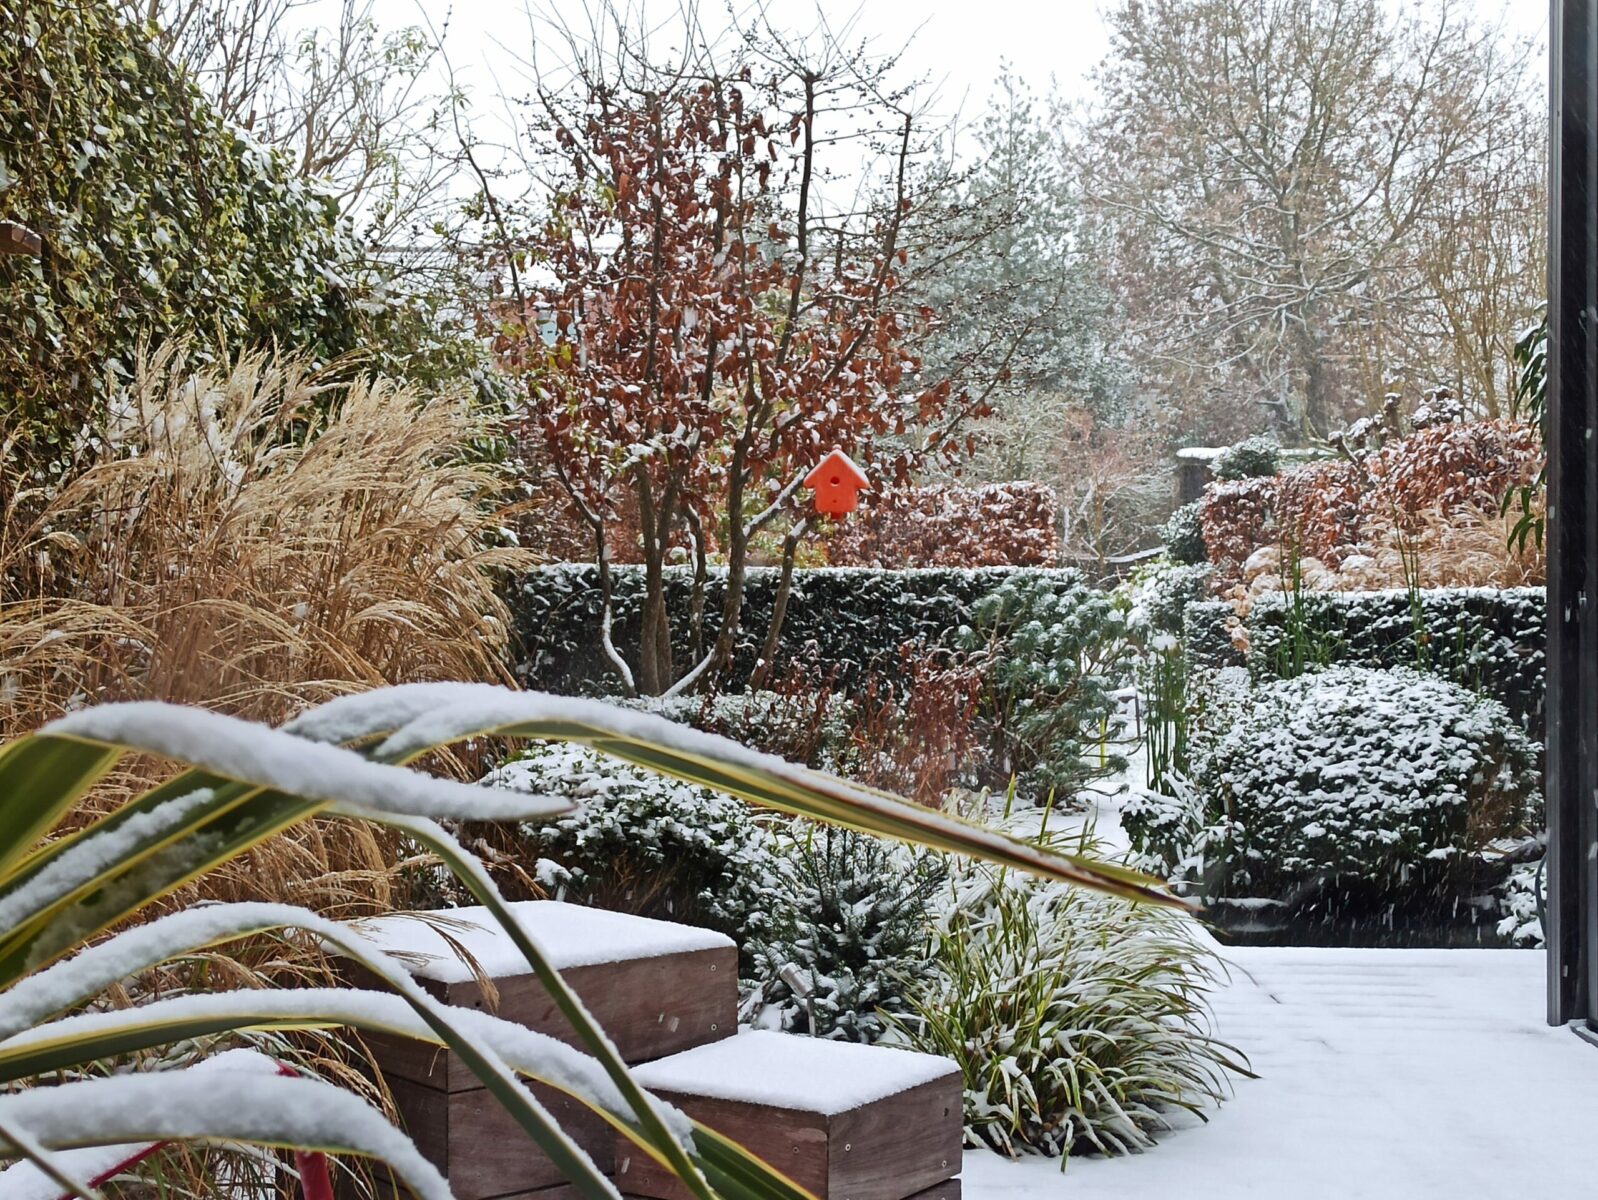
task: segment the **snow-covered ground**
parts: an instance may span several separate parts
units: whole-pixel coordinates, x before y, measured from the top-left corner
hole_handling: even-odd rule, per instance
[[[1208,1125],[1193,1124],[1166,1135],[1156,1150],[1126,1159],[1073,1159],[1062,1176],[1057,1162],[1034,1159],[1014,1164],[986,1151],[967,1152],[963,1175],[966,1200],[1087,1200],[1162,1197],[1185,1200],[1401,1198],[1405,1200],[1528,1200],[1586,1193],[1598,1177],[1598,1049],[1567,1030],[1544,1025],[1543,954],[1534,950],[1227,949],[1233,980],[1214,999],[1218,1035],[1247,1052],[1260,1079],[1238,1081],[1235,1098],[1214,1112]]]

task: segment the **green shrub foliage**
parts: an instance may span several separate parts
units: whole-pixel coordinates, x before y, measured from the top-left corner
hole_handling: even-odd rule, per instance
[[[1263,435],[1256,435],[1245,439],[1221,451],[1211,462],[1211,470],[1215,480],[1234,481],[1274,476],[1280,468],[1281,448],[1277,442]]]
[[[438,333],[431,313],[366,260],[334,198],[296,176],[285,158],[219,118],[181,71],[155,53],[142,30],[126,22],[109,0],[64,4],[24,0],[7,8],[0,48],[0,184],[0,218],[21,222],[43,237],[42,257],[0,256],[0,392],[24,439],[13,450],[32,465],[50,466],[70,455],[75,439],[96,429],[108,399],[131,371],[140,345],[192,334],[198,346],[275,344],[325,361],[365,348],[380,368],[418,377],[422,357],[440,374],[479,369],[480,354],[467,340]]]
[[[1170,638],[1180,638],[1183,632],[1185,612],[1190,605],[1204,600],[1208,593],[1213,572],[1208,563],[1186,565],[1166,560],[1157,561],[1139,572],[1125,589],[1129,602],[1128,625],[1136,640],[1147,643],[1163,634]]]
[[[1075,574],[1048,578],[1018,578],[1007,580],[975,605],[972,626],[961,632],[966,647],[987,653],[985,716],[993,737],[995,762],[1016,781],[1019,792],[1043,801],[1051,792],[1062,800],[1071,799],[1087,780],[1124,769],[1125,761],[1112,745],[1119,737],[1118,705],[1111,694],[1129,681],[1132,663],[1123,614],[1109,595],[1091,588]]]
[[[1332,663],[1374,667],[1418,666],[1462,686],[1496,698],[1534,739],[1541,740],[1544,722],[1546,600],[1543,589],[1446,588],[1358,593],[1303,593],[1297,603],[1291,594],[1268,594],[1254,603],[1245,622],[1249,645],[1248,664],[1256,679],[1270,678],[1284,659],[1282,647],[1297,620],[1325,647]]]
[[[493,787],[571,798],[582,806],[554,820],[521,825],[517,856],[551,898],[711,928],[729,934],[743,947],[789,927],[778,907],[791,888],[780,878],[768,828],[745,803],[717,792],[665,777],[575,745],[559,743],[531,747],[523,756],[501,766],[483,781]]]
[[[941,857],[840,829],[797,823],[777,839],[778,852],[785,861],[782,877],[789,883],[784,926],[775,936],[759,939],[750,947],[753,965],[743,1007],[744,1018],[759,1025],[838,1040],[874,1042],[886,1032],[888,1020],[907,1011],[906,992],[929,972],[930,903],[944,876]],[[785,973],[795,972],[804,996],[796,995]]]
[[[1198,670],[1212,670],[1244,665],[1245,657],[1233,642],[1231,629],[1236,620],[1234,609],[1228,602],[1217,600],[1197,600],[1187,604],[1182,611],[1182,645],[1190,676]]]
[[[1247,1070],[1240,1056],[1210,1036],[1205,998],[1216,974],[1216,961],[1186,918],[954,859],[939,901],[934,968],[912,991],[913,1015],[900,1023],[907,1040],[918,1049],[951,1057],[963,1068],[965,1141],[1013,1156],[1025,1152],[1061,1157],[1079,1149],[1115,1154],[1145,1150],[1177,1109],[1196,1113],[1227,1095],[1227,1072]],[[1077,850],[1081,842],[1074,839],[1055,848]]]
[[[1207,551],[1203,536],[1202,513],[1202,501],[1195,501],[1177,508],[1164,526],[1163,535],[1167,554],[1174,562],[1185,565],[1201,564],[1207,562]]]
[[[928,968],[929,899],[941,879],[941,857],[876,838],[796,820],[757,816],[746,804],[716,792],[661,776],[574,745],[553,744],[531,748],[484,779],[487,785],[578,800],[582,807],[557,819],[518,826],[514,854],[551,898],[716,929],[736,939],[741,953],[744,1018],[758,1024],[849,1041],[874,1041],[884,1033],[887,1015],[903,1012],[905,987]],[[785,967],[794,968],[811,993],[801,999],[782,975]]]

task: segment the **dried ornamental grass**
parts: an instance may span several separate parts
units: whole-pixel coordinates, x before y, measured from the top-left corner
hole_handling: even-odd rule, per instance
[[[453,397],[427,398],[387,381],[331,384],[299,360],[249,353],[229,368],[189,373],[182,347],[168,347],[143,361],[100,435],[84,446],[85,466],[52,497],[10,488],[0,521],[0,738],[10,738],[83,704],[125,699],[157,699],[200,704],[254,719],[280,721],[309,703],[387,683],[448,679],[503,680],[508,616],[495,588],[495,571],[521,562],[521,553],[496,546],[498,479],[461,458],[460,449],[487,434],[483,421]],[[338,916],[387,907],[397,847],[356,825],[330,829],[313,823],[271,843],[207,881],[207,894],[293,900]],[[84,817],[151,778],[149,765],[136,763],[84,807]]]
[[[302,363],[249,354],[228,372],[188,376],[178,350],[168,349],[143,364],[89,465],[21,528],[14,507],[0,536],[5,655],[31,654],[31,668],[11,686],[49,684],[35,695],[40,708],[7,714],[25,728],[73,703],[133,697],[195,702],[260,719],[280,719],[301,706],[338,693],[403,680],[500,677],[507,616],[492,584],[494,569],[520,560],[516,553],[492,547],[494,477],[456,458],[461,447],[484,434],[482,423],[453,398],[424,400],[396,384],[363,381],[335,388],[315,378]]]

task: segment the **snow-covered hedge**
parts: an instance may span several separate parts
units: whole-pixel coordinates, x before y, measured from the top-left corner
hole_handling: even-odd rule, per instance
[[[1050,566],[1059,563],[1058,496],[1053,488],[1037,482],[1020,481],[966,487],[946,482],[899,490],[875,497],[833,533],[826,543],[827,560],[834,565],[902,568],[913,564],[923,566]]]
[[[1448,588],[1419,590],[1418,614],[1407,591],[1303,594],[1299,613],[1322,645],[1330,645],[1335,663],[1372,667],[1419,666],[1456,683],[1497,698],[1534,738],[1540,738],[1544,727],[1545,651],[1545,592],[1541,589]],[[1246,618],[1250,669],[1258,679],[1277,673],[1294,597],[1277,593],[1259,598]]]
[[[1446,878],[1490,840],[1536,824],[1536,749],[1501,705],[1434,676],[1407,669],[1379,670],[1343,665],[1292,679],[1268,681],[1217,706],[1209,741],[1198,739],[1193,765],[1197,813],[1180,812],[1182,801],[1132,804],[1123,819],[1134,838],[1210,895],[1288,898],[1326,890],[1381,893],[1390,900]]]
[[[900,647],[908,643],[950,646],[960,626],[970,623],[975,603],[1009,579],[1035,577],[1079,582],[1079,572],[1054,568],[938,568],[895,570],[864,568],[797,569],[782,638],[786,656],[813,658],[822,674],[836,670],[840,684],[848,688],[873,672],[896,670]],[[520,647],[516,672],[524,686],[565,693],[614,692],[618,682],[599,645],[601,603],[596,568],[589,564],[561,564],[534,569],[513,587],[510,595]],[[779,574],[776,568],[755,568],[749,574],[732,680],[748,679],[768,628]],[[635,661],[644,584],[642,567],[615,567],[614,641],[625,657]],[[680,663],[692,662],[689,619],[692,571],[673,567],[666,572],[675,654]],[[704,638],[707,645],[718,627],[725,572],[713,571],[707,583]]]

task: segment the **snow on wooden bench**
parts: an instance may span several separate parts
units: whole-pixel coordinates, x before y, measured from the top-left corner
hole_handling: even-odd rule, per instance
[[[662,1057],[732,1035],[737,1026],[737,950],[731,939],[710,930],[552,901],[512,903],[511,910],[631,1064]],[[392,1093],[404,1125],[421,1150],[447,1176],[457,1200],[515,1196],[562,1183],[561,1174],[454,1054],[409,1040],[373,1035],[366,1039]],[[423,914],[424,920],[398,913],[357,923],[357,930],[377,947],[400,958],[423,986],[448,1003],[485,1010],[489,1005],[475,973],[454,948],[461,947],[498,989],[497,1016],[578,1045],[578,1038],[512,942],[485,908],[470,907]],[[535,1084],[530,1089],[604,1172],[613,1170],[613,1129],[581,1104],[552,1089]]]
[[[652,1060],[732,1034],[737,1026],[737,951],[732,939],[710,930],[555,901],[531,901],[510,904],[512,912],[600,1023],[628,1063]],[[579,1040],[515,947],[484,907],[469,907],[413,915],[395,914],[356,923],[354,928],[380,949],[400,957],[422,985],[448,1003],[482,1009],[490,1007],[472,969],[453,948],[459,945],[499,990],[498,1016],[577,1045]],[[450,1091],[478,1084],[458,1063],[424,1071],[421,1076]]]
[[[901,1050],[830,1041],[766,1031],[749,1031],[634,1069],[639,1082],[701,1122],[739,1142],[824,1200],[902,1200],[916,1194],[931,1200],[957,1200],[962,1136],[962,1076],[952,1059]],[[689,1194],[663,1169],[622,1142],[617,1145],[617,1184],[624,1193],[663,1200],[683,1200]]]

